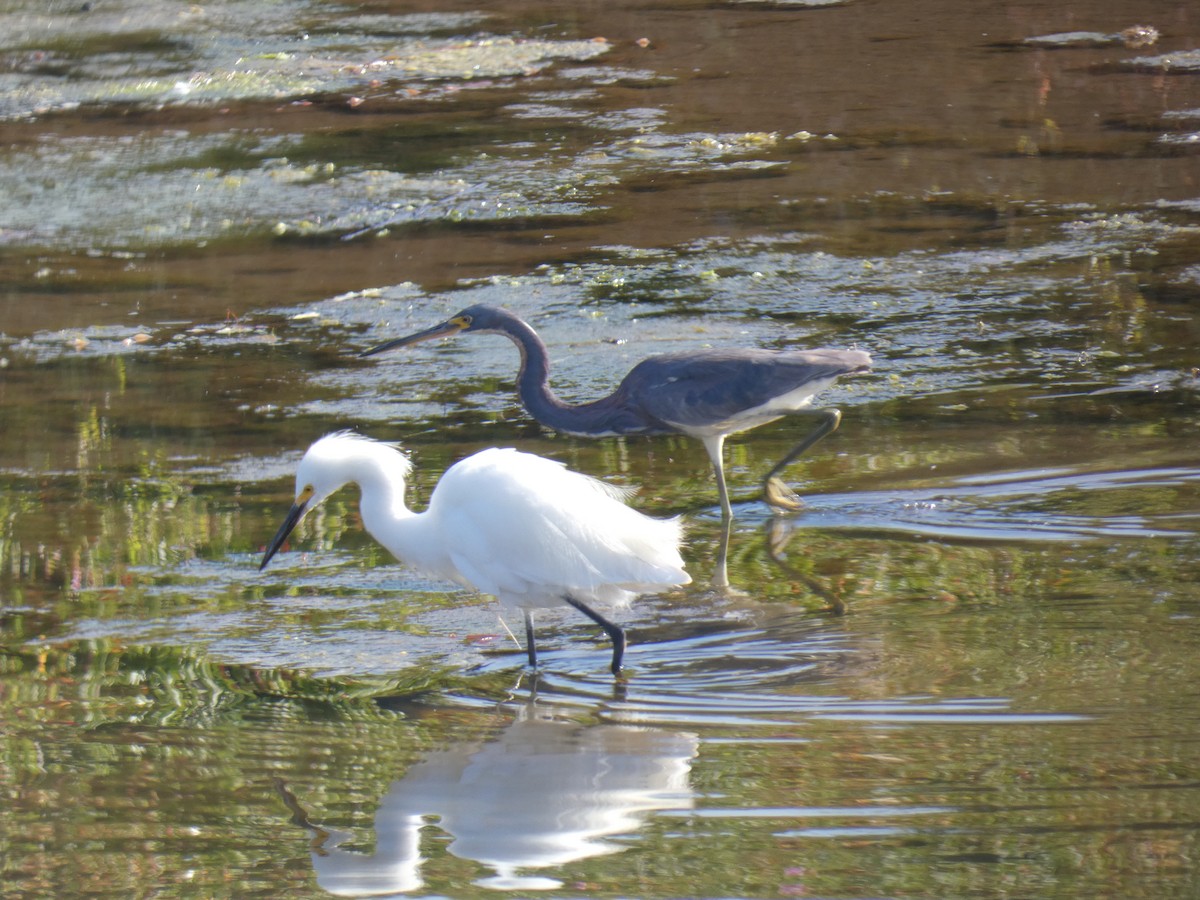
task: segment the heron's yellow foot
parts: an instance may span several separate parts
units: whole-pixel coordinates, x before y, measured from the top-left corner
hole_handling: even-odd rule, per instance
[[[803,500],[789,487],[780,479],[776,477],[768,478],[764,485],[765,499],[770,505],[783,512],[794,512],[803,509],[804,505]]]

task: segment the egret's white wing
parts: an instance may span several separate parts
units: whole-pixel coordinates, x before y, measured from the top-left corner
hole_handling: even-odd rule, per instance
[[[682,532],[679,520],[656,520],[628,507],[619,498],[624,492],[537,456],[509,449],[483,451],[451,467],[439,482],[425,514],[460,573],[477,588],[516,605],[551,605],[568,592],[580,598],[621,599],[625,589],[651,589],[689,582],[677,549]]]

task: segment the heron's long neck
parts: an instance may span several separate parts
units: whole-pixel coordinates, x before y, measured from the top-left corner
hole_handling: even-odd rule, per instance
[[[521,401],[532,416],[545,425],[567,433],[594,434],[608,430],[619,431],[623,429],[613,427],[606,421],[612,413],[621,414],[621,410],[611,410],[613,397],[606,397],[589,403],[569,404],[558,397],[549,385],[550,362],[546,346],[533,328],[517,318],[511,322],[511,329],[502,333],[516,344],[520,352],[521,362],[518,378],[518,390]]]
[[[565,416],[569,418],[574,411],[573,407],[559,398],[549,386],[550,361],[546,345],[532,327],[520,320],[514,320],[510,331],[503,333],[518,346],[521,360],[518,381],[519,396],[527,409],[538,421],[557,421]]]

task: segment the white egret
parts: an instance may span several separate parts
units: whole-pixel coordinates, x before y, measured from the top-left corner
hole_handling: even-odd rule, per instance
[[[395,446],[348,432],[338,432],[317,440],[304,455],[297,470],[295,502],[266,551],[259,570],[265,567],[306,513],[344,485],[355,483],[361,488],[360,510],[365,529],[397,558],[430,575],[475,588],[524,613],[529,665],[537,665],[532,611],[567,603],[603,628],[613,642],[612,672],[619,674],[626,642],[624,630],[590,607],[594,602],[624,607],[638,594],[690,583],[679,552],[683,526],[678,518],[656,520],[625,505],[627,491],[572,471],[560,463],[513,449],[486,449],[451,466],[440,479],[424,512],[413,513],[403,501],[411,463]]]

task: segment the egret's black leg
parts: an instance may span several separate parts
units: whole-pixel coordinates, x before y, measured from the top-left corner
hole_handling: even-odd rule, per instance
[[[626,643],[625,633],[623,629],[602,616],[583,603],[569,596],[564,596],[563,600],[581,612],[605,630],[613,643],[613,653],[611,670],[614,675],[620,675]]]
[[[765,497],[768,503],[782,510],[795,511],[803,507],[803,502],[779,477],[782,470],[821,439],[838,428],[841,420],[841,413],[836,408],[812,411],[822,419],[817,427],[806,437],[793,447],[769,472],[764,482]]]
[[[310,820],[308,815],[296,797],[287,786],[286,782],[278,776],[272,778],[274,786],[284,803],[292,813],[291,823],[307,828],[315,829],[316,828]]]
[[[524,610],[525,626],[527,645],[527,651],[529,666],[533,669],[537,669],[537,655],[532,616],[530,610]]]

